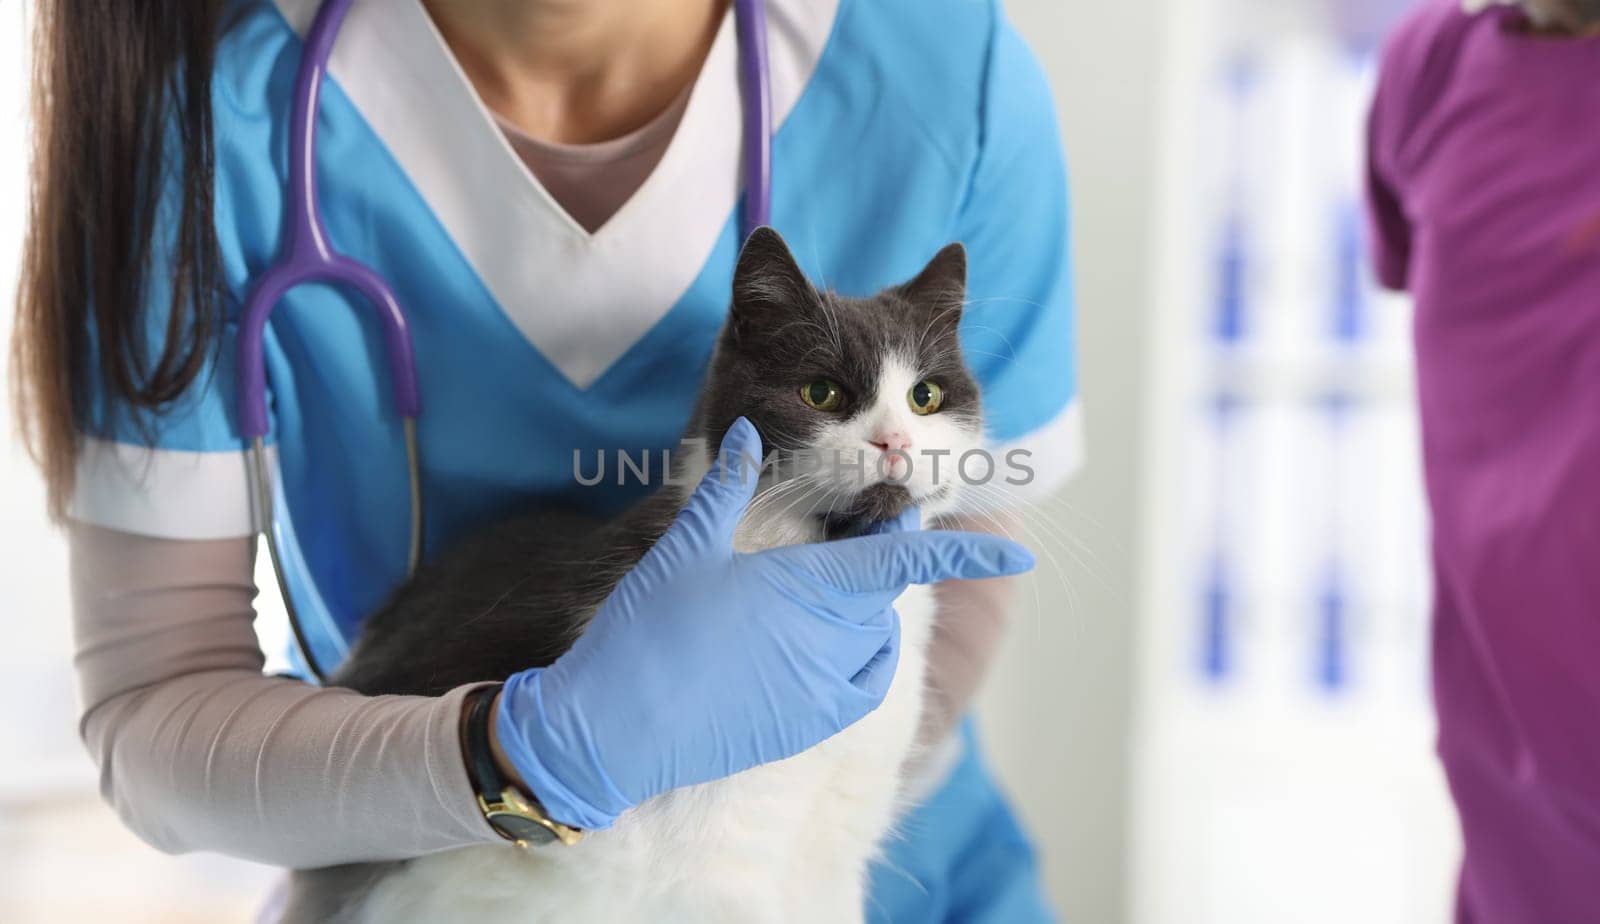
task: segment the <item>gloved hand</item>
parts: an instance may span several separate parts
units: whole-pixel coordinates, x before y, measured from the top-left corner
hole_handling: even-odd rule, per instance
[[[852,539],[742,554],[732,550],[733,535],[755,490],[755,475],[740,460],[762,458],[760,437],[749,422],[740,418],[728,432],[719,457],[671,528],[614,590],[572,649],[547,668],[525,671],[506,683],[495,720],[499,746],[553,819],[582,829],[603,829],[634,804],[675,788],[716,779],[811,748],[863,717],[883,701],[897,666],[900,626],[891,603],[909,584],[1016,574],[1032,568],[1033,556],[1014,542],[988,535],[897,529]]]

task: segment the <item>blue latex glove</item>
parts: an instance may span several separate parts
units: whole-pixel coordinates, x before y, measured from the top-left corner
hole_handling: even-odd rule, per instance
[[[755,490],[755,477],[739,459],[762,459],[760,436],[742,418],[728,431],[720,456],[671,528],[614,590],[572,649],[547,668],[526,671],[507,681],[495,721],[500,747],[553,819],[583,829],[605,829],[626,809],[671,789],[716,779],[808,749],[862,718],[883,700],[897,667],[900,628],[891,603],[909,584],[1016,574],[1032,568],[1033,558],[1022,546],[996,536],[917,530],[913,517],[875,535],[742,555],[732,549],[733,534]]]

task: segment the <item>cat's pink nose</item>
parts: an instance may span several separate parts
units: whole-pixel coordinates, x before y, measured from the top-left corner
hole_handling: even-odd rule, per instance
[[[874,436],[871,441],[874,446],[883,452],[897,452],[909,449],[912,445],[910,437],[899,431],[892,431]]]

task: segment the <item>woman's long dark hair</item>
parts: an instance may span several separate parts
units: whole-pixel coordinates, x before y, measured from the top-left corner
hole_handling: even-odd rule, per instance
[[[40,0],[35,6],[33,113],[34,144],[27,234],[12,349],[14,394],[24,441],[47,478],[51,512],[61,517],[72,489],[82,422],[95,399],[117,402],[139,412],[160,410],[181,396],[206,366],[221,327],[220,269],[213,214],[214,158],[210,85],[222,0]],[[150,264],[157,202],[165,186],[174,197],[179,222],[170,263]],[[149,333],[147,296],[153,273],[170,274],[172,302],[164,333]],[[87,393],[93,380],[103,394]]]

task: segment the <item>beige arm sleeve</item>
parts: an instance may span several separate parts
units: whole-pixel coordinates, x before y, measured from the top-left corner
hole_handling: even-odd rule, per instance
[[[458,732],[465,687],[441,697],[372,697],[261,674],[263,658],[252,626],[254,540],[178,541],[150,538],[74,523],[70,527],[77,671],[83,708],[80,732],[99,768],[101,793],[133,831],[163,852],[206,850],[296,868],[412,857],[445,849],[501,841],[480,816],[463,763]]]

